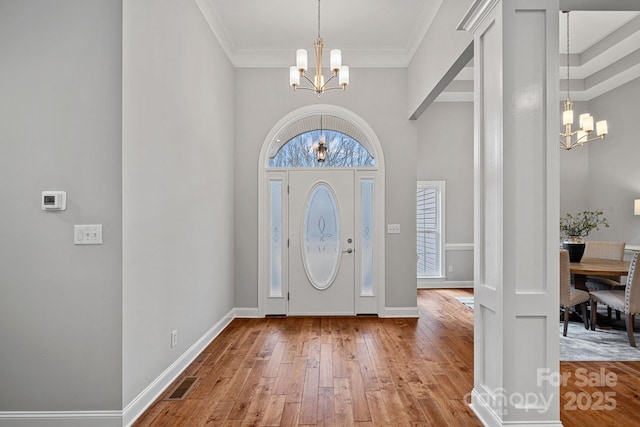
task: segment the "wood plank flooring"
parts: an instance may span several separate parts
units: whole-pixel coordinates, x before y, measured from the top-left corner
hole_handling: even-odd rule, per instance
[[[468,407],[468,394],[473,386],[473,311],[457,301],[454,297],[471,295],[469,290],[418,290],[419,319],[381,319],[374,317],[301,317],[234,320],[136,422],[135,426],[462,426],[470,427],[482,425]],[[580,386],[580,381],[571,380],[561,389],[562,419],[565,426],[638,426],[640,379],[640,362],[618,363],[561,363],[561,371],[575,375],[579,368],[596,373],[601,368],[615,373],[617,381],[613,387]],[[586,393],[595,399],[604,391],[615,392],[615,410],[584,410]],[[165,400],[186,376],[199,378],[183,400]]]

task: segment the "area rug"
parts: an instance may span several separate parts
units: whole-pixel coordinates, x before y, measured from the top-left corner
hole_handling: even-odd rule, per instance
[[[598,327],[593,331],[585,329],[584,323],[571,321],[568,326],[568,332],[566,337],[562,336],[563,323],[559,321],[560,351],[560,361],[640,361],[640,348],[630,346],[623,322],[616,322],[615,329],[605,329]],[[456,299],[469,308],[473,309],[474,297],[456,297]],[[636,341],[640,345],[640,330],[639,319],[635,319]]]
[[[585,329],[583,323],[573,322],[569,322],[568,332],[566,337],[562,336],[563,323],[559,324],[560,344],[560,360],[565,361],[640,361],[640,348],[630,346],[627,335],[626,330],[612,329],[602,329],[597,327],[595,331]],[[636,333],[636,341],[640,342],[640,334]],[[636,325],[636,331],[639,329]]]

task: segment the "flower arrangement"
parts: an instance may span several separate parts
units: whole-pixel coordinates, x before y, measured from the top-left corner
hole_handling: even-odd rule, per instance
[[[564,238],[581,240],[581,238],[588,236],[591,231],[595,230],[599,230],[599,226],[610,227],[604,215],[602,210],[596,210],[594,211],[586,211],[580,212],[574,215],[568,213],[564,217],[560,218],[560,233]]]

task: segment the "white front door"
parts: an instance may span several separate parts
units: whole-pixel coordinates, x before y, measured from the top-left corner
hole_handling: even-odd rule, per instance
[[[290,239],[289,254],[289,315],[355,315],[355,269],[354,198],[354,171],[323,168],[318,170],[289,172],[289,235]]]

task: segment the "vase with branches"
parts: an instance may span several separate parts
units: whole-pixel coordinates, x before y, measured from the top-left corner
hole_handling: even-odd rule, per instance
[[[560,218],[560,233],[563,239],[563,247],[568,250],[571,262],[580,262],[585,248],[584,238],[588,236],[593,230],[599,230],[601,225],[608,229],[609,225],[602,210],[598,210],[588,211],[587,210],[574,214],[567,213],[565,216]]]
[[[595,210],[593,211],[583,211],[576,214],[567,213],[564,217],[560,218],[560,233],[565,240],[573,240],[579,242],[589,235],[594,230],[599,230],[600,225],[606,228],[610,227],[602,210]]]

